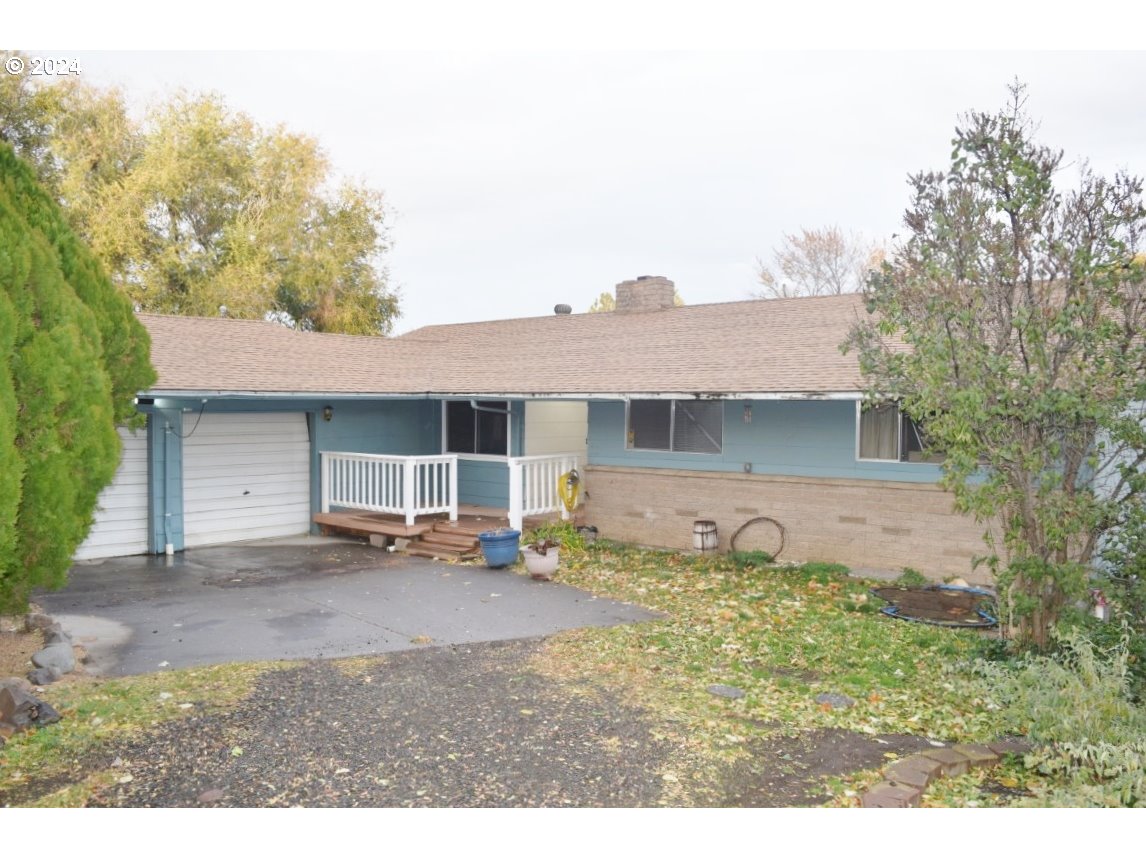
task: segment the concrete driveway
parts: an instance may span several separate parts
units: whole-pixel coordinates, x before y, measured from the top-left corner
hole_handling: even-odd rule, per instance
[[[142,556],[79,564],[72,569],[68,586],[62,591],[38,595],[35,600],[90,652],[89,669],[105,675],[124,675],[227,662],[364,655],[438,645],[518,639],[587,626],[604,626],[655,619],[656,615],[635,605],[597,598],[577,589],[551,582],[537,582],[518,572],[448,564],[388,553],[360,543],[323,538],[302,538],[291,541],[264,541],[186,551],[172,558]]]

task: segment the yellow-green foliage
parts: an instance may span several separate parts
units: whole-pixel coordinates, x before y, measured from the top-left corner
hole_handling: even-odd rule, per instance
[[[148,361],[146,334],[91,255],[68,229],[56,204],[38,186],[29,167],[5,145],[0,148],[0,578],[0,610],[20,610],[33,587],[59,587],[65,579],[71,556],[89,530],[99,491],[113,478],[120,450],[114,423],[133,414],[132,396],[155,379]]]

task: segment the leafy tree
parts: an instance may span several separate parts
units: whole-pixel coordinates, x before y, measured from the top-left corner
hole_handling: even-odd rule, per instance
[[[988,557],[1020,641],[1043,648],[1064,606],[1083,594],[1094,551],[1146,498],[1146,429],[1142,420],[1146,392],[1146,295],[1143,264],[1137,259],[1146,220],[1140,179],[1121,174],[1105,180],[1084,165],[1074,188],[1056,187],[1063,154],[1036,143],[1025,110],[1025,88],[1015,83],[1009,105],[997,114],[971,113],[957,127],[949,171],[917,173],[909,178],[915,197],[905,217],[908,238],[870,282],[867,294],[870,318],[855,327],[848,344],[857,348],[874,397],[896,399],[907,414],[925,424],[929,447],[944,454],[943,485],[953,492],[957,509],[988,523]]]
[[[156,377],[148,361],[149,340],[126,299],[117,292],[87,248],[75,237],[55,202],[37,184],[32,168],[20,160],[9,145],[0,143],[0,611],[22,610],[33,587],[61,586],[75,550],[90,528],[99,491],[113,478],[120,451],[115,425],[134,416],[133,396],[153,383]]]
[[[847,235],[837,226],[811,230],[802,227],[800,234],[785,234],[782,245],[774,249],[772,268],[758,260],[758,276],[763,288],[752,295],[759,298],[785,298],[803,295],[835,295],[859,291],[871,270],[878,268],[885,255],[882,245],[864,242],[857,234]]]
[[[143,311],[214,316],[225,306],[227,315],[249,318],[269,317],[302,329],[361,334],[388,334],[400,309],[383,263],[390,242],[381,193],[350,181],[335,186],[329,162],[315,139],[279,128],[263,128],[246,115],[229,109],[218,95],[180,93],[155,106],[139,122],[131,117],[122,91],[85,86],[73,79],[38,88],[24,83],[0,94],[0,134],[35,163],[41,179],[62,203],[72,224],[100,259],[116,285]]]
[[[16,153],[35,166],[40,177],[54,177],[55,167],[50,148],[55,122],[59,115],[68,89],[64,86],[37,85],[31,76],[24,74],[13,75],[0,71],[0,141],[10,144]],[[17,52],[0,51],[0,62],[5,62],[11,57],[24,57]]]

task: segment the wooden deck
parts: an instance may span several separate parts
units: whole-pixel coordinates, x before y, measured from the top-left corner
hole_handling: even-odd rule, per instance
[[[363,537],[382,535],[392,538],[401,537],[413,539],[428,537],[430,531],[444,536],[456,535],[458,539],[450,542],[476,542],[477,535],[484,531],[510,527],[507,511],[488,507],[460,506],[457,522],[450,522],[447,513],[419,517],[414,525],[406,525],[404,516],[357,511],[349,511],[314,514],[313,521],[320,526],[323,534],[340,533]],[[552,517],[526,517],[522,526],[527,530],[556,519],[556,515]]]

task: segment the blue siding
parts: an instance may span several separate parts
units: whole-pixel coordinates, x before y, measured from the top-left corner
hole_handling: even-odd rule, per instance
[[[486,461],[460,459],[458,468],[459,484],[458,494],[460,503],[501,508],[508,508],[508,466],[506,462],[494,460]]]
[[[209,399],[206,412],[306,412],[311,440],[311,510],[320,510],[320,452],[339,451],[400,455],[429,455],[441,453],[442,421],[441,400],[416,399],[366,400],[346,400],[297,397],[247,399],[237,397]],[[182,427],[186,421],[191,426],[203,405],[201,399],[162,399],[159,407],[146,408],[154,416],[151,429],[152,535],[154,550],[161,553],[168,536],[164,531],[165,521],[176,550],[183,549],[182,468]],[[459,502],[505,508],[508,504],[508,467],[504,461],[461,461],[459,465]],[[524,448],[524,402],[513,402],[512,452],[518,456]],[[332,420],[326,422],[321,415],[325,406],[333,408]],[[163,431],[168,424],[173,431]]]
[[[723,447],[720,455],[626,450],[625,404],[621,402],[590,402],[588,459],[590,464],[709,471],[742,471],[748,462],[753,473],[830,478],[853,478],[911,482],[935,482],[941,474],[936,464],[858,461],[855,454],[856,403],[848,401],[751,401],[752,423],[744,423],[744,401],[725,401]]]
[[[312,468],[311,481],[312,511],[319,511],[321,503],[321,485],[319,473],[319,453],[323,451],[397,455],[423,455],[439,453],[440,423],[436,415],[436,403],[423,400],[391,400],[387,401],[331,403],[334,410],[332,420],[328,422],[323,419],[321,405],[308,415],[312,431]]]

